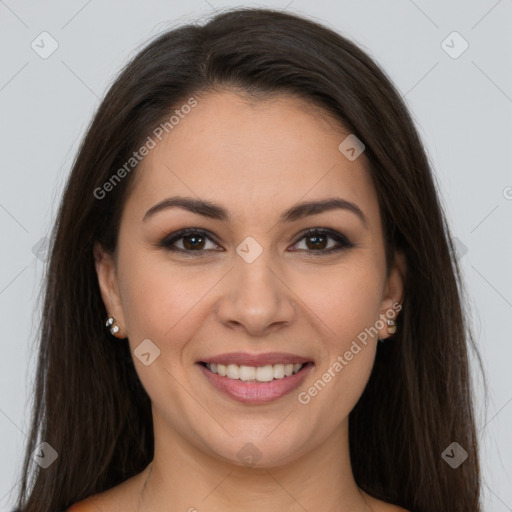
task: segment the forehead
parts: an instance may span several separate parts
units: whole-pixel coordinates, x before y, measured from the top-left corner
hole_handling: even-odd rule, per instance
[[[378,214],[377,199],[364,153],[355,160],[349,160],[337,147],[351,133],[324,111],[300,98],[289,96],[280,96],[262,100],[250,100],[228,91],[197,97],[197,105],[177,123],[147,155],[137,170],[133,190],[128,200],[136,210],[141,204],[148,207],[170,195],[184,195],[199,198],[226,205],[233,211],[253,215],[259,210],[270,211],[287,207],[301,200],[312,200],[335,196],[364,204],[369,216]],[[250,204],[252,212],[246,213]]]

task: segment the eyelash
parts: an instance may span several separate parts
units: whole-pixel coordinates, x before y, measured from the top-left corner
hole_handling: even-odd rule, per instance
[[[301,233],[300,237],[292,244],[295,245],[305,238],[314,236],[326,236],[336,241],[339,245],[332,248],[316,250],[312,249],[305,251],[310,253],[314,256],[326,256],[342,250],[351,248],[355,245],[344,235],[333,230],[324,228],[312,228]],[[172,233],[156,244],[158,246],[172,252],[177,252],[196,257],[197,256],[202,257],[207,250],[189,250],[173,247],[173,244],[189,235],[199,235],[219,245],[209,233],[199,228],[188,228]]]

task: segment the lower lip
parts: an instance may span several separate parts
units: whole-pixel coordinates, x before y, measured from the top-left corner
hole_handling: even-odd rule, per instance
[[[308,363],[298,372],[289,377],[285,377],[268,382],[256,383],[232,379],[224,377],[212,372],[203,365],[198,363],[199,368],[212,385],[217,389],[236,401],[248,404],[254,405],[267,403],[278,399],[290,393],[298,387],[299,387],[314,366],[312,363]]]

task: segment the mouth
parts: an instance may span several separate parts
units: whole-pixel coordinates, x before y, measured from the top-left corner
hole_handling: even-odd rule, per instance
[[[263,404],[275,401],[289,394],[302,384],[315,365],[313,361],[304,360],[300,362],[281,362],[274,364],[267,364],[260,366],[253,366],[224,362],[200,361],[196,365],[215,391],[236,401],[249,405]]]
[[[199,363],[212,373],[221,377],[225,377],[229,379],[252,383],[261,382],[259,383],[269,382],[290,377],[302,371],[304,367],[313,365],[312,361],[304,363],[287,364],[281,363],[271,365],[257,366],[252,366],[232,364],[212,363],[201,362]]]

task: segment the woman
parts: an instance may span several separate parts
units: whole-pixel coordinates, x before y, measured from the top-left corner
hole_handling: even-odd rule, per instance
[[[33,422],[17,507],[23,512],[70,511],[290,510],[479,512],[479,470],[467,352],[472,343],[462,311],[459,273],[448,228],[423,146],[400,95],[377,65],[353,43],[318,24],[290,14],[261,9],[239,9],[219,14],[204,26],[187,26],[166,32],[140,52],[112,85],[90,126],[71,173],[57,218],[48,270]]]

